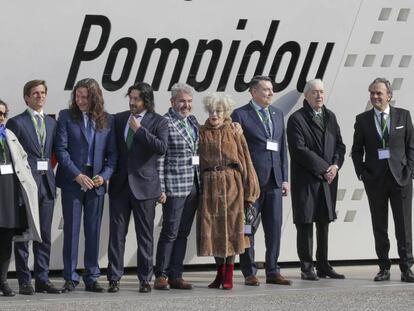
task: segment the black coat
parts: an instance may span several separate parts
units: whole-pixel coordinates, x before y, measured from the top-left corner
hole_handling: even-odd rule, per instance
[[[322,129],[313,119],[313,110],[305,100],[302,108],[295,112],[289,117],[287,125],[287,137],[291,160],[291,191],[293,215],[293,219],[295,224],[312,223],[314,220],[314,213],[319,208],[327,207],[327,214],[330,222],[337,218],[335,210],[338,180],[338,174],[331,184],[326,181],[323,176],[329,166],[336,164],[339,168],[343,165],[345,150],[345,145],[343,144],[339,126],[334,113],[323,106],[325,129]]]

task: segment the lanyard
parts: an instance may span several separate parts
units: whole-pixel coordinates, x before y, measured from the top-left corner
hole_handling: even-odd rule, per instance
[[[379,126],[381,134],[381,139],[383,148],[387,147],[386,146],[386,141],[385,139],[387,135],[388,137],[388,125],[387,127],[388,120],[390,116],[385,119],[382,115],[378,116],[376,113],[376,120]],[[381,128],[381,119],[384,120],[383,126]]]
[[[39,115],[42,119],[41,126],[39,127],[35,117],[32,114],[32,121],[34,125],[41,148],[41,152],[42,160],[44,157],[44,150],[46,135],[46,131],[45,120]]]
[[[270,115],[268,109],[269,108],[263,108],[265,113],[266,113],[266,119],[265,121],[264,117],[261,112],[254,107],[257,114],[261,121],[264,126],[269,138],[271,139],[272,137],[272,131]]]
[[[179,122],[185,129],[189,135],[192,143],[192,145],[191,147],[194,153],[198,152],[197,151],[197,146],[195,142],[196,138],[196,134],[193,127],[191,125],[188,120],[187,118],[186,121],[182,120],[179,121]]]

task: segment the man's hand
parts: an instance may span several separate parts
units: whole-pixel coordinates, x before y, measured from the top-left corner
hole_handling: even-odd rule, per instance
[[[162,192],[158,200],[159,203],[164,204],[166,201],[167,197],[165,193],[166,192]]]
[[[330,165],[327,170],[324,174],[324,177],[328,184],[332,183],[332,182],[335,178],[337,174],[338,170],[337,166],[335,165]]]
[[[243,130],[241,126],[238,122],[232,122],[231,125],[231,127],[234,133],[237,134],[243,134]]]
[[[104,184],[104,178],[102,176],[98,175],[97,175],[93,177],[92,180],[94,184],[94,187],[97,188]]]
[[[289,192],[289,187],[288,182],[283,182],[282,185],[282,196],[287,196]]]
[[[141,127],[141,122],[138,120],[133,116],[132,116],[129,121],[129,125],[131,129],[135,132]]]
[[[83,190],[89,190],[93,188],[94,187],[94,183],[93,180],[86,175],[82,174],[79,174],[75,179],[76,182],[80,185]]]

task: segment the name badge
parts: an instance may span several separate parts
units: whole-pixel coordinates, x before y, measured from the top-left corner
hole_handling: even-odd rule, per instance
[[[253,234],[252,233],[252,226],[250,225],[246,225],[245,223],[244,228],[244,234],[249,235]]]
[[[266,150],[274,151],[278,151],[279,150],[278,143],[277,141],[268,140],[266,146]]]
[[[378,149],[378,156],[379,160],[388,159],[390,158],[390,150],[387,148],[382,148]]]
[[[13,174],[13,169],[12,164],[4,164],[0,165],[0,171],[1,175],[4,175]]]
[[[37,170],[40,171],[47,171],[48,169],[48,159],[40,159],[42,160],[37,160]]]
[[[199,156],[192,156],[192,165],[199,165]]]

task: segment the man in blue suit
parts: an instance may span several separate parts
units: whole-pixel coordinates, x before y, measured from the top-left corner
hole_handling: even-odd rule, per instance
[[[154,112],[154,97],[152,87],[143,81],[130,86],[127,93],[130,110],[118,113],[115,117],[116,146],[119,155],[116,167],[109,186],[110,210],[110,233],[108,251],[108,268],[107,277],[109,281],[108,292],[119,292],[119,282],[124,272],[124,261],[125,241],[129,224],[131,211],[134,217],[136,236],[138,245],[137,258],[137,273],[140,283],[139,292],[146,293],[151,291],[150,283],[153,272],[153,235],[156,204],[161,195],[161,187],[157,169],[157,160],[166,152],[168,143],[168,120]]]
[[[277,263],[280,249],[282,217],[282,196],[286,196],[288,191],[288,167],[286,137],[283,112],[275,107],[271,106],[273,94],[273,84],[271,78],[264,76],[255,76],[250,83],[249,90],[252,96],[249,103],[235,110],[232,114],[232,120],[241,124],[249,149],[254,167],[258,176],[260,187],[260,196],[255,205],[261,216],[265,237],[266,253],[265,257],[266,269],[266,284],[290,285],[291,281],[284,278],[280,273],[280,269]],[[245,279],[245,285],[256,286],[260,285],[259,281],[256,276],[257,269],[254,258],[254,235],[249,237],[251,247],[240,256],[240,266]]]
[[[98,262],[100,231],[106,183],[111,176],[116,164],[117,156],[113,117],[104,111],[104,103],[101,89],[95,79],[83,79],[78,82],[72,92],[72,101],[69,109],[62,110],[59,114],[55,145],[57,159],[59,163],[56,178],[57,186],[61,188],[64,225],[63,259],[65,284],[63,288],[63,292],[73,291],[79,282],[79,276],[76,271],[81,217],[83,208],[84,214],[83,218],[85,241],[84,263],[85,269],[83,276],[86,291],[97,292],[105,292],[104,288],[96,281],[101,276]]]
[[[54,202],[56,195],[55,178],[51,162],[53,147],[53,142],[56,130],[56,121],[51,117],[43,113],[43,109],[47,95],[47,86],[45,80],[31,80],[25,84],[23,91],[24,98],[27,108],[24,112],[8,120],[7,126],[16,136],[28,155],[28,162],[31,168],[32,174],[37,185],[38,189],[40,224],[42,242],[33,242],[34,264],[35,288],[34,290],[31,284],[31,274],[28,264],[29,251],[27,242],[15,242],[15,257],[16,269],[19,285],[19,293],[25,295],[32,295],[36,292],[60,293],[60,290],[55,287],[49,280],[49,268],[51,244],[51,229],[54,207]]]

